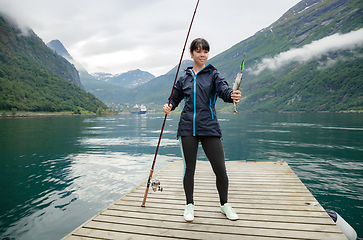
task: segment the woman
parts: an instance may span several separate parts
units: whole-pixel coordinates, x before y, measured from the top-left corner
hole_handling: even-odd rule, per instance
[[[225,214],[228,219],[233,220],[237,220],[238,216],[227,201],[228,189],[228,178],[225,166],[224,152],[221,140],[222,134],[216,115],[215,104],[217,96],[221,98],[226,102],[239,102],[241,94],[238,90],[233,91],[224,78],[215,67],[206,63],[209,52],[209,44],[205,39],[197,38],[190,44],[190,52],[191,56],[194,61],[193,67],[187,68],[185,74],[179,78],[174,87],[174,91],[169,105],[165,104],[163,108],[164,113],[170,115],[171,111],[175,109],[184,98],[185,105],[180,118],[177,135],[180,143],[185,167],[183,179],[184,190],[186,197],[186,205],[184,213],[184,220],[189,221],[194,221],[194,202],[193,198],[194,182],[194,176],[196,164],[198,145],[201,142],[203,149],[211,164],[213,170],[216,176],[216,184],[219,195],[221,207],[221,212]]]

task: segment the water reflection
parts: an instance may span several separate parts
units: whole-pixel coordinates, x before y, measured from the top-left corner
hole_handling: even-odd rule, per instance
[[[0,200],[0,236],[9,236],[9,238],[19,239],[31,230],[38,230],[37,224],[50,215],[57,216],[51,211],[49,214],[49,209],[53,209],[53,206],[57,206],[60,199],[59,194],[70,186],[69,169],[72,160],[65,158],[69,152],[77,152],[81,151],[80,146],[76,144],[82,119],[76,118],[72,122],[65,123],[62,118],[34,118],[24,119],[20,118],[18,119],[1,119],[0,131],[2,135],[0,139],[1,145],[0,188],[2,192],[2,196]]]
[[[119,145],[126,146],[131,146],[150,147],[154,147],[158,144],[159,137],[147,137],[145,131],[144,135],[146,136],[138,137],[127,137],[107,138],[103,138],[91,139],[89,138],[80,140],[80,144],[92,148],[103,146],[121,146]],[[179,144],[178,143],[177,139],[162,139],[160,146],[164,147],[167,146],[176,146]]]

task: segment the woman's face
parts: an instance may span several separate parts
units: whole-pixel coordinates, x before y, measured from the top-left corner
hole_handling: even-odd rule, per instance
[[[191,51],[191,56],[193,59],[195,64],[200,66],[204,66],[206,63],[208,59],[209,53],[207,50],[203,50],[201,46],[200,45],[197,49],[192,52]]]

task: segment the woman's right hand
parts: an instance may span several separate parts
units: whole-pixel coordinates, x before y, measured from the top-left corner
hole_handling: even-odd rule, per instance
[[[169,104],[165,104],[163,107],[163,112],[168,115],[170,115],[171,114],[172,104],[167,105]]]

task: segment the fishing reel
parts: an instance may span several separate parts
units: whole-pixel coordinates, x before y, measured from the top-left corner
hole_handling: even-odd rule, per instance
[[[159,191],[161,191],[162,193],[163,189],[160,185],[160,181],[157,179],[152,179],[151,182],[151,186],[154,192]]]

